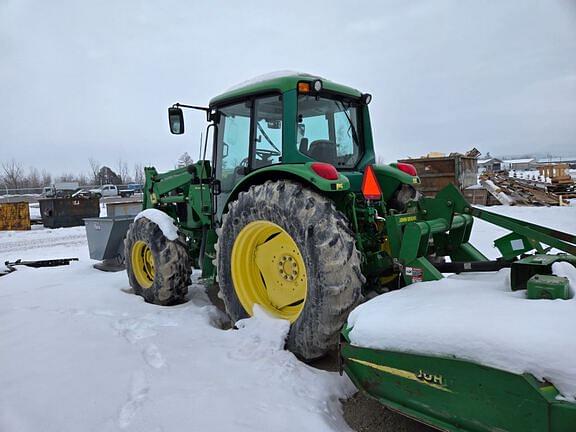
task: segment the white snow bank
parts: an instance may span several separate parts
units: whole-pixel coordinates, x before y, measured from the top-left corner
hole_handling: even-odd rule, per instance
[[[178,239],[178,233],[177,228],[174,224],[174,220],[170,216],[163,212],[157,209],[147,209],[142,211],[135,217],[135,221],[141,218],[146,218],[153,222],[157,224],[162,231],[165,237],[172,241]]]
[[[85,431],[119,432],[126,431],[157,431],[178,432],[201,431],[270,431],[285,432],[348,431],[339,400],[351,396],[356,390],[347,377],[309,367],[283,348],[288,324],[259,313],[253,318],[238,322],[239,330],[222,330],[216,326],[225,317],[210,302],[201,285],[194,281],[185,304],[169,307],[150,305],[132,293],[125,272],[107,273],[92,268],[93,261],[89,259],[84,226],[63,229],[0,233],[0,262],[11,259],[40,259],[76,256],[81,260],[68,266],[38,269],[23,267],[0,279],[0,431],[36,432]]]
[[[552,264],[552,271],[555,275],[568,278],[569,282],[570,290],[571,295],[573,299],[576,298],[576,268],[572,265],[566,262],[560,262]]]
[[[311,75],[306,73],[288,70],[282,70],[280,71],[275,71],[257,76],[255,77],[237,84],[227,89],[227,91],[233,91],[246,86],[251,85],[257,84],[274,79],[290,76],[296,75],[301,76],[304,78],[321,78],[314,75]]]
[[[525,290],[512,292],[509,287],[509,270],[505,269],[496,273],[457,275],[438,281],[417,283],[396,291],[379,296],[357,307],[349,317],[348,324],[353,327],[350,334],[352,344],[363,347],[457,358],[475,362],[518,374],[527,372],[553,383],[567,400],[576,401],[576,339],[573,334],[576,323],[576,299],[566,300],[530,300],[525,298]],[[569,269],[570,264],[562,263],[554,268],[560,272],[569,273],[572,278],[576,277],[575,268]]]

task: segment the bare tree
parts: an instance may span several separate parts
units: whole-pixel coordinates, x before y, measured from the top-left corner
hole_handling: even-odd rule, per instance
[[[50,173],[45,169],[43,169],[41,173],[41,186],[46,187],[46,186],[50,186],[52,183],[52,177]]]
[[[78,182],[80,186],[84,186],[89,185],[90,181],[87,175],[83,172],[76,177]]]
[[[99,162],[92,158],[89,158],[90,171],[89,175],[91,176],[90,182],[95,185],[99,185],[99,176],[101,167],[100,162]]]
[[[180,156],[177,162],[176,168],[186,167],[187,166],[193,164],[193,160],[186,151],[185,153]]]
[[[72,173],[64,173],[58,177],[58,181],[61,182],[76,182],[77,180],[76,175],[75,175]]]
[[[125,184],[129,182],[130,180],[129,172],[127,163],[121,159],[119,159],[117,163],[117,174],[120,178],[122,183]]]
[[[134,168],[133,179],[135,183],[142,184],[144,183],[144,172],[143,165],[140,163],[135,163]]]
[[[27,187],[34,188],[39,188],[43,186],[42,183],[40,174],[37,168],[33,167],[29,167],[29,173],[26,179]]]
[[[7,188],[14,189],[21,187],[24,179],[24,170],[21,164],[15,161],[15,159],[11,159],[10,161],[6,162],[2,162],[2,178],[3,182]]]

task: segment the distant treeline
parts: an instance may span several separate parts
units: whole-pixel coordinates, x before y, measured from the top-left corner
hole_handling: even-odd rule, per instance
[[[126,161],[120,160],[119,159],[114,169],[100,164],[100,162],[90,158],[88,161],[88,168],[84,171],[75,173],[71,172],[66,172],[59,175],[55,175],[45,169],[40,170],[35,167],[31,167],[25,168],[24,164],[14,159],[7,161],[0,161],[0,189],[5,193],[9,193],[24,190],[31,190],[40,189],[58,182],[77,182],[80,186],[97,185],[110,182],[110,178],[112,175],[116,184],[126,184],[132,182],[139,183],[143,183],[144,179],[144,173],[142,164],[135,163],[131,172]]]

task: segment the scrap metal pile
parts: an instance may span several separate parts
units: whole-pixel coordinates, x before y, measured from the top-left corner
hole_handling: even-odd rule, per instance
[[[521,205],[544,206],[556,206],[565,204],[565,198],[569,198],[572,196],[563,196],[556,193],[550,192],[550,186],[555,185],[546,182],[524,178],[517,178],[509,176],[507,172],[501,172],[497,173],[485,173],[480,176],[480,184],[503,205]]]

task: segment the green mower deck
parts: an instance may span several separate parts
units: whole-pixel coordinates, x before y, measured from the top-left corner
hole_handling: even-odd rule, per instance
[[[349,329],[343,331],[340,353],[342,368],[358,388],[391,409],[440,430],[454,432],[576,432],[576,404],[557,400],[558,391],[552,384],[539,382],[529,374],[519,375],[461,360],[363,348],[351,345],[347,337]]]

